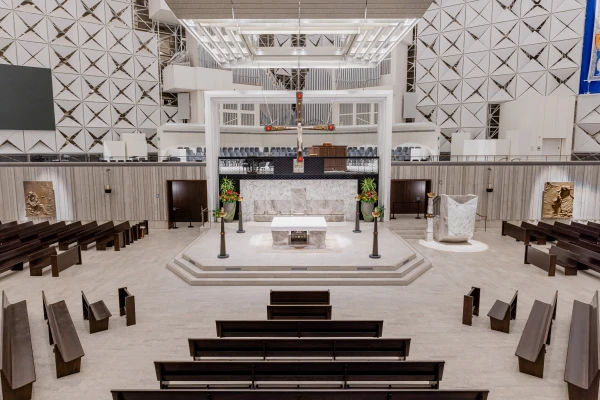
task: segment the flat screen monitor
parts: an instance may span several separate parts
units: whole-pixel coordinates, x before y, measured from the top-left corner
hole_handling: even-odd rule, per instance
[[[51,69],[6,65],[0,65],[0,130],[55,130],[55,123]]]

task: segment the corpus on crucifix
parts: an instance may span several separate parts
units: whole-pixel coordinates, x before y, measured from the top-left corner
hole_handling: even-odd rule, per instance
[[[310,130],[322,130],[333,131],[336,129],[334,124],[303,126],[303,91],[296,91],[296,102],[297,124],[296,128],[297,132],[297,162],[300,163],[303,161],[303,142],[302,133],[303,129]],[[265,125],[264,129],[267,132],[290,130],[294,129],[294,127],[271,125]]]

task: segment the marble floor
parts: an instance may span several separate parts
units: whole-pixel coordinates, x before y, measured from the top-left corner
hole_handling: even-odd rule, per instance
[[[43,277],[30,277],[27,271],[0,275],[0,288],[6,292],[11,303],[27,299],[36,367],[37,381],[34,385],[34,399],[110,399],[110,388],[158,388],[153,360],[190,360],[187,337],[216,337],[214,319],[265,319],[269,287],[191,287],[164,267],[166,262],[184,249],[200,234],[200,228],[171,231],[154,229],[150,236],[119,252],[91,250],[83,253],[83,264],[62,272],[60,278],[52,278],[48,270]],[[412,337],[410,359],[441,359],[446,361],[441,388],[490,388],[489,400],[510,400],[519,399],[540,400],[567,399],[567,388],[563,378],[572,303],[575,298],[589,303],[595,289],[600,289],[600,276],[581,272],[577,277],[565,277],[561,271],[552,279],[535,267],[522,265],[523,247],[509,238],[500,236],[499,231],[477,232],[474,239],[488,245],[488,250],[476,253],[452,253],[421,247],[416,239],[408,242],[433,262],[433,268],[409,286],[369,287],[331,287],[334,319],[376,318],[385,320],[383,337]],[[519,373],[514,353],[534,299],[548,302],[558,288],[559,298],[551,344],[546,355],[545,378],[541,379]],[[59,379],[55,378],[54,356],[47,340],[47,329],[43,318],[41,298],[43,289],[51,303],[63,299],[67,303],[86,354],[82,361],[81,373]],[[491,331],[486,313],[496,299],[509,300],[515,289],[519,289],[519,310],[509,335]],[[80,290],[84,290],[90,301],[104,300],[113,314],[108,331],[90,335],[81,315]],[[462,298],[472,285],[482,289],[481,314],[470,327],[461,325]],[[136,297],[137,325],[126,328],[124,318],[118,317],[117,289],[125,285]]]

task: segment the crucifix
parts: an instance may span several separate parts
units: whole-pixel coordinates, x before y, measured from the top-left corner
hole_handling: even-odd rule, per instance
[[[318,130],[335,131],[335,125],[333,124],[303,126],[303,91],[296,91],[296,103],[297,125],[296,127],[269,125],[265,125],[264,129],[267,132],[290,130],[297,129],[297,154],[296,163],[298,164],[303,163],[303,142],[302,133],[303,129],[310,130]]]

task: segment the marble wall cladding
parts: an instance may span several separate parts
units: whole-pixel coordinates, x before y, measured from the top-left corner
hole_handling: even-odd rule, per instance
[[[254,220],[254,215],[275,214],[320,215],[343,215],[344,220],[350,221],[354,219],[355,205],[354,197],[358,189],[358,180],[240,180],[240,192],[244,198],[244,221]]]

